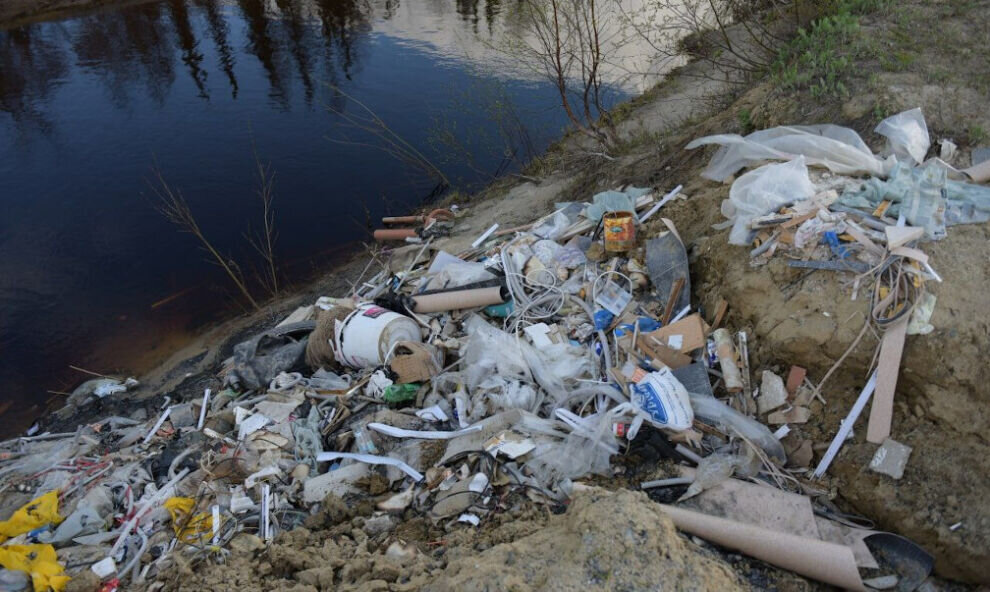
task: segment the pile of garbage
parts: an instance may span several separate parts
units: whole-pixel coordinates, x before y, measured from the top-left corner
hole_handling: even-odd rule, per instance
[[[563,203],[528,226],[499,231],[497,224],[457,254],[443,250],[462,210],[393,220],[431,228],[382,234],[381,240],[402,240],[383,269],[366,279],[373,262],[345,298],[323,297],[235,347],[213,386],[191,401],[166,398],[156,415],[109,416],[67,433],[38,433],[0,443],[0,503],[11,517],[0,525],[0,588],[63,591],[71,577],[104,591],[138,585],[157,590],[172,568],[222,562],[237,539],[259,549],[302,523],[330,499],[372,499],[381,514],[424,516],[443,528],[477,528],[509,500],[562,508],[588,476],[615,477],[613,459],[647,436],[679,467],[677,476],[640,484],[646,491],[672,487],[677,503],[660,506],[679,529],[796,573],[843,588],[916,588],[932,569],[932,557],[901,537],[871,530],[836,508],[820,481],[874,391],[868,438],[882,445],[871,468],[899,479],[911,450],[889,439],[894,384],[905,333],[922,332],[935,302],[925,296],[924,281],[941,281],[917,244],[944,236],[946,224],[990,219],[986,188],[949,179],[949,166],[921,162],[929,147],[918,139],[923,120],[909,112],[884,122],[895,149],[887,160],[874,156],[854,132],[834,126],[798,127],[699,140],[723,145],[707,175],[720,180],[768,158],[788,161],[763,166],[736,179],[723,210],[730,219],[732,244],[755,244],[757,261],[785,252],[794,265],[854,273],[873,290],[870,319],[885,331],[878,368],[818,465],[811,441],[787,435],[825,404],[819,389],[798,366],[784,373],[749,367],[750,335],[725,328],[726,303],[706,312],[692,305],[688,255],[673,222],[645,224],[679,193],[680,186],[658,200],[652,190],[630,187],[594,195],[590,203]],[[127,397],[135,382],[103,378],[83,383],[68,401],[73,410]],[[812,183],[807,164],[829,167],[835,175]],[[844,176],[874,175],[864,183]]]

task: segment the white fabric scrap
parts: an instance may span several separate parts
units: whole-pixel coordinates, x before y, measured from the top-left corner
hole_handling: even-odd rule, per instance
[[[386,435],[398,438],[410,438],[440,440],[447,440],[482,430],[482,425],[470,426],[461,430],[451,431],[424,431],[408,430],[379,423],[369,423],[367,427],[373,430]]]

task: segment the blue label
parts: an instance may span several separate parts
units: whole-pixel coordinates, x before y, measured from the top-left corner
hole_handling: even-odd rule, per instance
[[[633,392],[637,397],[637,402],[639,406],[657,422],[663,424],[668,424],[668,413],[659,395],[656,391],[653,386],[647,383],[641,383],[633,386]]]

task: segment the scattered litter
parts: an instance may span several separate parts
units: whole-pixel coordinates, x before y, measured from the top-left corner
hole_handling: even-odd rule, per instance
[[[563,508],[586,476],[614,477],[617,457],[646,439],[663,442],[662,455],[697,467],[639,484],[652,495],[671,487],[679,505],[662,507],[681,530],[828,584],[861,589],[857,567],[873,560],[863,543],[838,526],[818,526],[821,490],[810,478],[822,478],[876,389],[869,430],[889,436],[893,393],[904,335],[930,332],[935,299],[923,286],[937,276],[921,248],[949,225],[983,216],[971,201],[979,192],[910,167],[929,150],[921,112],[883,122],[893,157],[875,157],[853,131],[831,126],[769,130],[742,138],[725,136],[695,142],[723,144],[707,175],[726,178],[745,166],[779,159],[738,177],[722,210],[732,225],[730,243],[752,246],[756,265],[782,252],[806,274],[829,270],[875,280],[869,313],[890,347],[814,471],[810,472],[817,447],[803,427],[825,402],[801,366],[765,366],[766,351],[751,328],[728,327],[727,300],[707,311],[692,290],[689,250],[671,221],[653,216],[681,190],[681,185],[657,201],[653,189],[628,187],[596,194],[589,204],[564,204],[528,226],[501,230],[495,223],[462,252],[446,240],[462,210],[386,219],[375,239],[420,242],[390,250],[393,257],[341,298],[322,297],[235,346],[208,389],[156,398],[150,417],[108,418],[66,434],[44,434],[2,442],[4,490],[33,500],[0,525],[0,565],[12,573],[29,571],[38,590],[86,570],[120,586],[165,580],[170,571],[223,560],[230,548],[259,548],[340,503],[366,503],[380,512],[365,525],[384,534],[404,516],[417,515],[447,530],[477,527],[520,502]],[[844,194],[813,184],[807,166],[825,165],[841,175],[869,173],[878,178]],[[869,468],[900,479],[911,449],[887,438]],[[136,383],[115,381],[90,384],[76,398],[120,398]],[[80,546],[82,540],[99,555],[84,565],[58,563],[56,551]],[[413,545],[392,539],[384,553],[402,563],[421,552]],[[723,514],[727,492],[734,493],[739,515]],[[888,195],[900,187],[914,192],[895,200]]]

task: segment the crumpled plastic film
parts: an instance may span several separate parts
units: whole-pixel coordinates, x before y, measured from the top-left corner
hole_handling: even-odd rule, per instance
[[[754,132],[744,137],[734,134],[723,134],[699,138],[686,145],[689,150],[705,145],[718,144],[722,146],[715,154],[702,176],[711,180],[723,182],[742,169],[773,160],[791,161],[802,155],[807,164],[822,166],[836,173],[848,175],[869,174],[883,177],[893,164],[893,159],[886,161],[877,158],[854,130],[830,124],[809,126],[784,126]]]
[[[923,162],[931,144],[928,129],[924,117],[920,108],[915,108],[889,117],[880,122],[874,131],[888,139],[888,151],[900,160],[907,160],[915,165]]]
[[[34,592],[46,592],[51,589],[60,592],[64,590],[71,577],[64,575],[64,567],[58,562],[56,552],[53,546],[49,544],[34,544],[30,545],[11,545],[0,547],[0,566],[10,570],[27,572],[32,578]]]
[[[171,497],[163,503],[171,516],[173,529],[181,542],[192,544],[197,543],[205,539],[207,534],[213,531],[212,514],[206,513],[200,513],[189,518],[195,506],[195,499],[186,497]]]
[[[584,210],[583,215],[595,223],[601,220],[605,212],[621,211],[635,212],[635,203],[638,198],[651,192],[651,188],[639,188],[631,186],[622,191],[607,191],[596,194],[593,198],[593,203]]]
[[[921,109],[913,109],[887,118],[878,125],[875,131],[888,139],[888,150],[895,156],[884,158],[875,156],[856,131],[848,128],[831,124],[804,126],[782,126],[754,132],[744,137],[736,134],[722,134],[698,138],[687,145],[687,149],[713,144],[721,145],[702,176],[715,181],[725,181],[741,169],[754,166],[769,160],[793,160],[803,155],[807,165],[824,167],[836,173],[846,175],[868,175],[886,177],[899,158],[921,163],[931,143]]]
[[[810,180],[804,158],[798,157],[792,161],[778,164],[768,164],[745,174],[735,181],[730,190],[729,199],[722,201],[721,213],[734,222],[729,237],[729,243],[735,245],[747,245],[750,231],[749,224],[751,219],[774,211],[785,204],[810,198],[815,194],[815,187]]]
[[[58,491],[53,490],[33,500],[20,508],[7,520],[0,523],[0,542],[49,524],[58,525],[64,518],[58,514]]]

